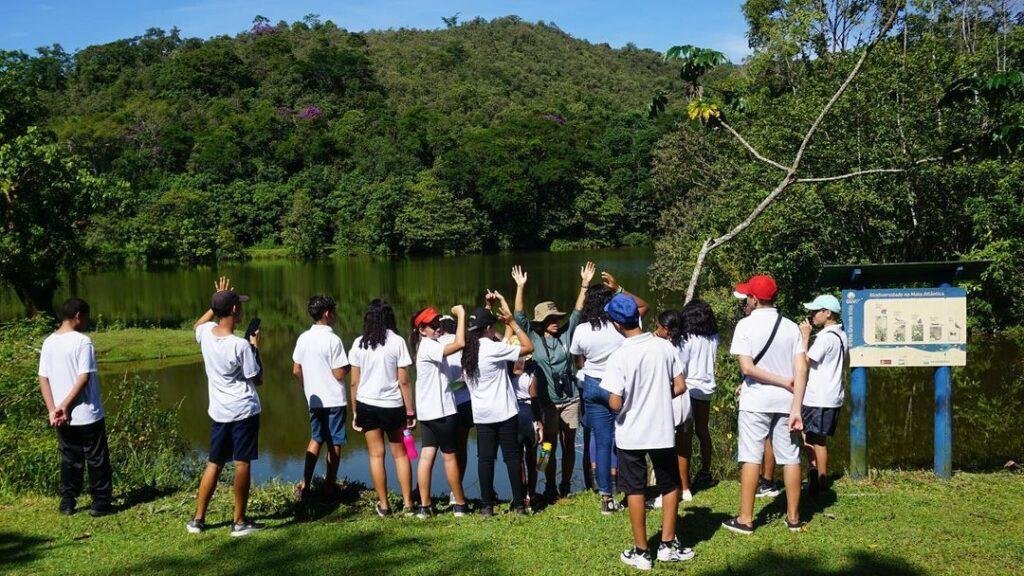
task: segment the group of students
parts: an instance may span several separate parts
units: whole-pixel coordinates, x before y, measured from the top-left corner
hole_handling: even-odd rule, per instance
[[[469,430],[476,428],[481,515],[493,516],[497,499],[493,484],[499,446],[508,473],[513,514],[527,514],[539,498],[549,503],[568,494],[575,463],[576,431],[585,426],[603,515],[621,509],[613,493],[625,493],[635,544],[620,555],[621,561],[641,569],[651,568],[654,557],[668,563],[694,557],[675,537],[678,501],[693,499],[689,466],[694,435],[700,447],[701,469],[693,479],[694,485],[711,484],[710,401],[716,389],[715,362],[719,338],[715,316],[708,304],[697,299],[658,316],[654,333],[642,330],[648,303],[624,290],[607,271],[593,284],[596,268],[590,261],[580,269],[580,288],[573,311],[565,313],[549,300],[536,306],[531,320],[523,310],[527,273],[516,265],[511,272],[517,290],[512,308],[500,292],[488,290],[472,313],[455,304],[447,316],[428,306],[410,317],[408,339],[400,336],[393,308],[383,300],[372,300],[364,313],[362,331],[348,350],[333,329],[337,319],[334,299],[313,295],[306,308],[314,324],[296,339],[292,369],[308,400],[310,433],[303,476],[296,488],[297,499],[309,497],[313,473],[324,444],[327,448],[326,496],[334,493],[349,410],[353,429],[365,435],[378,516],[391,515],[384,458],[390,447],[402,499],[401,513],[427,518],[436,512],[431,497],[431,473],[439,450],[450,490],[449,510],[457,517],[470,512],[463,488]],[[801,449],[808,455],[808,492],[826,485],[827,437],[832,436],[843,400],[842,371],[847,345],[837,298],[824,294],[805,306],[810,316],[798,326],[773,307],[778,287],[769,276],[756,276],[734,288],[746,316],[737,323],[730,348],[740,367],[737,459],[741,464],[740,512],[722,526],[740,534],[752,534],[754,498],[770,492],[774,463],[784,466],[788,528],[800,530]],[[199,483],[196,512],[186,526],[192,534],[204,531],[206,511],[224,464],[235,462],[233,536],[244,536],[262,528],[246,516],[250,483],[249,463],[257,457],[261,406],[256,389],[262,382],[259,329],[243,338],[235,335],[247,297],[234,292],[227,277],[217,280],[210,307],[193,325],[207,372],[211,426],[209,459]],[[95,516],[111,511],[110,467],[92,343],[81,331],[88,325],[88,304],[74,297],[63,305],[63,324],[44,342],[40,360],[40,387],[61,445],[61,512],[73,514],[87,464]],[[651,488],[663,510],[661,541],[655,555],[648,552],[645,519]],[[417,468],[418,500],[414,497],[410,450],[417,428],[421,446]],[[540,466],[547,480],[544,494],[536,493]],[[555,482],[558,447],[562,449],[560,481]],[[812,325],[821,329],[811,344]],[[415,358],[415,383],[408,375]]]

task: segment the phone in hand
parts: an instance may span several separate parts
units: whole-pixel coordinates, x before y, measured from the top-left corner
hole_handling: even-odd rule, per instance
[[[253,334],[260,329],[261,321],[260,317],[253,317],[248,326],[245,332],[244,338],[247,342]]]

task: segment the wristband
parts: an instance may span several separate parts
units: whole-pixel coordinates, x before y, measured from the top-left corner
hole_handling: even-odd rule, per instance
[[[414,418],[416,415],[415,411],[407,411],[406,415],[408,419],[409,418]]]
[[[620,285],[617,290],[616,293],[617,294],[621,294],[624,292],[624,288]]]

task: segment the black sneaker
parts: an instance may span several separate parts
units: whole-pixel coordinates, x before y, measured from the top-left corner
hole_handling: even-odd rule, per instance
[[[93,505],[90,509],[89,513],[91,517],[97,518],[113,514],[115,511],[114,507],[108,504],[102,505]]]
[[[550,505],[555,503],[558,499],[558,494],[556,490],[546,488],[543,494],[543,498],[545,502]]]
[[[775,482],[766,480],[762,478],[760,478],[755,496],[759,498],[766,497],[775,497],[780,495],[781,491],[780,487]]]
[[[484,506],[479,509],[479,514],[485,518],[489,518],[494,516],[494,506]]]
[[[559,485],[558,494],[560,498],[565,498],[569,496],[571,492],[571,487],[569,483],[564,483]]]
[[[452,510],[453,516],[458,517],[463,517],[469,514],[469,507],[467,503],[461,504],[457,504],[457,503],[452,506]]]
[[[743,524],[739,522],[737,517],[734,517],[723,521],[722,526],[727,529],[738,534],[747,535],[753,534],[754,530],[754,526],[751,524]]]
[[[264,529],[264,526],[247,519],[242,522],[233,524],[231,529],[230,536],[235,537],[239,537],[246,536]]]
[[[198,534],[202,532],[206,529],[206,525],[204,519],[191,519],[186,525],[186,529],[188,533],[193,534]]]
[[[705,488],[714,486],[716,483],[710,472],[702,471],[697,474],[694,478],[693,483],[695,487]]]
[[[621,561],[626,564],[642,570],[651,570],[652,566],[652,559],[648,550],[639,552],[634,548],[630,548],[621,552],[620,559]]]
[[[611,515],[621,510],[622,509],[619,505],[613,498],[609,497],[602,497],[601,506],[601,514],[606,515]]]
[[[802,521],[798,520],[795,522],[791,522],[786,517],[785,522],[789,531],[794,532],[801,532],[804,525]]]
[[[393,511],[388,507],[383,507],[379,502],[375,504],[375,511],[379,517],[383,518],[389,516]]]
[[[59,512],[61,515],[70,516],[74,514],[76,510],[74,502],[68,503],[62,502],[59,507]]]
[[[433,512],[431,506],[419,506],[416,512],[416,517],[420,519],[427,519],[433,516]]]

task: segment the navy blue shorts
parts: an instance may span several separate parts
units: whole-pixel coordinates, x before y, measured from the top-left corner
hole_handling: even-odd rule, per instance
[[[838,423],[840,408],[829,408],[802,406],[801,416],[803,421],[805,434],[826,437],[830,437],[834,435]]]
[[[310,419],[311,439],[321,444],[325,443],[336,446],[344,446],[347,440],[346,427],[347,407],[342,407],[316,408],[310,408]]]
[[[231,422],[212,422],[211,430],[209,462],[221,465],[230,460],[241,462],[247,462],[258,459],[259,413],[242,420]]]

